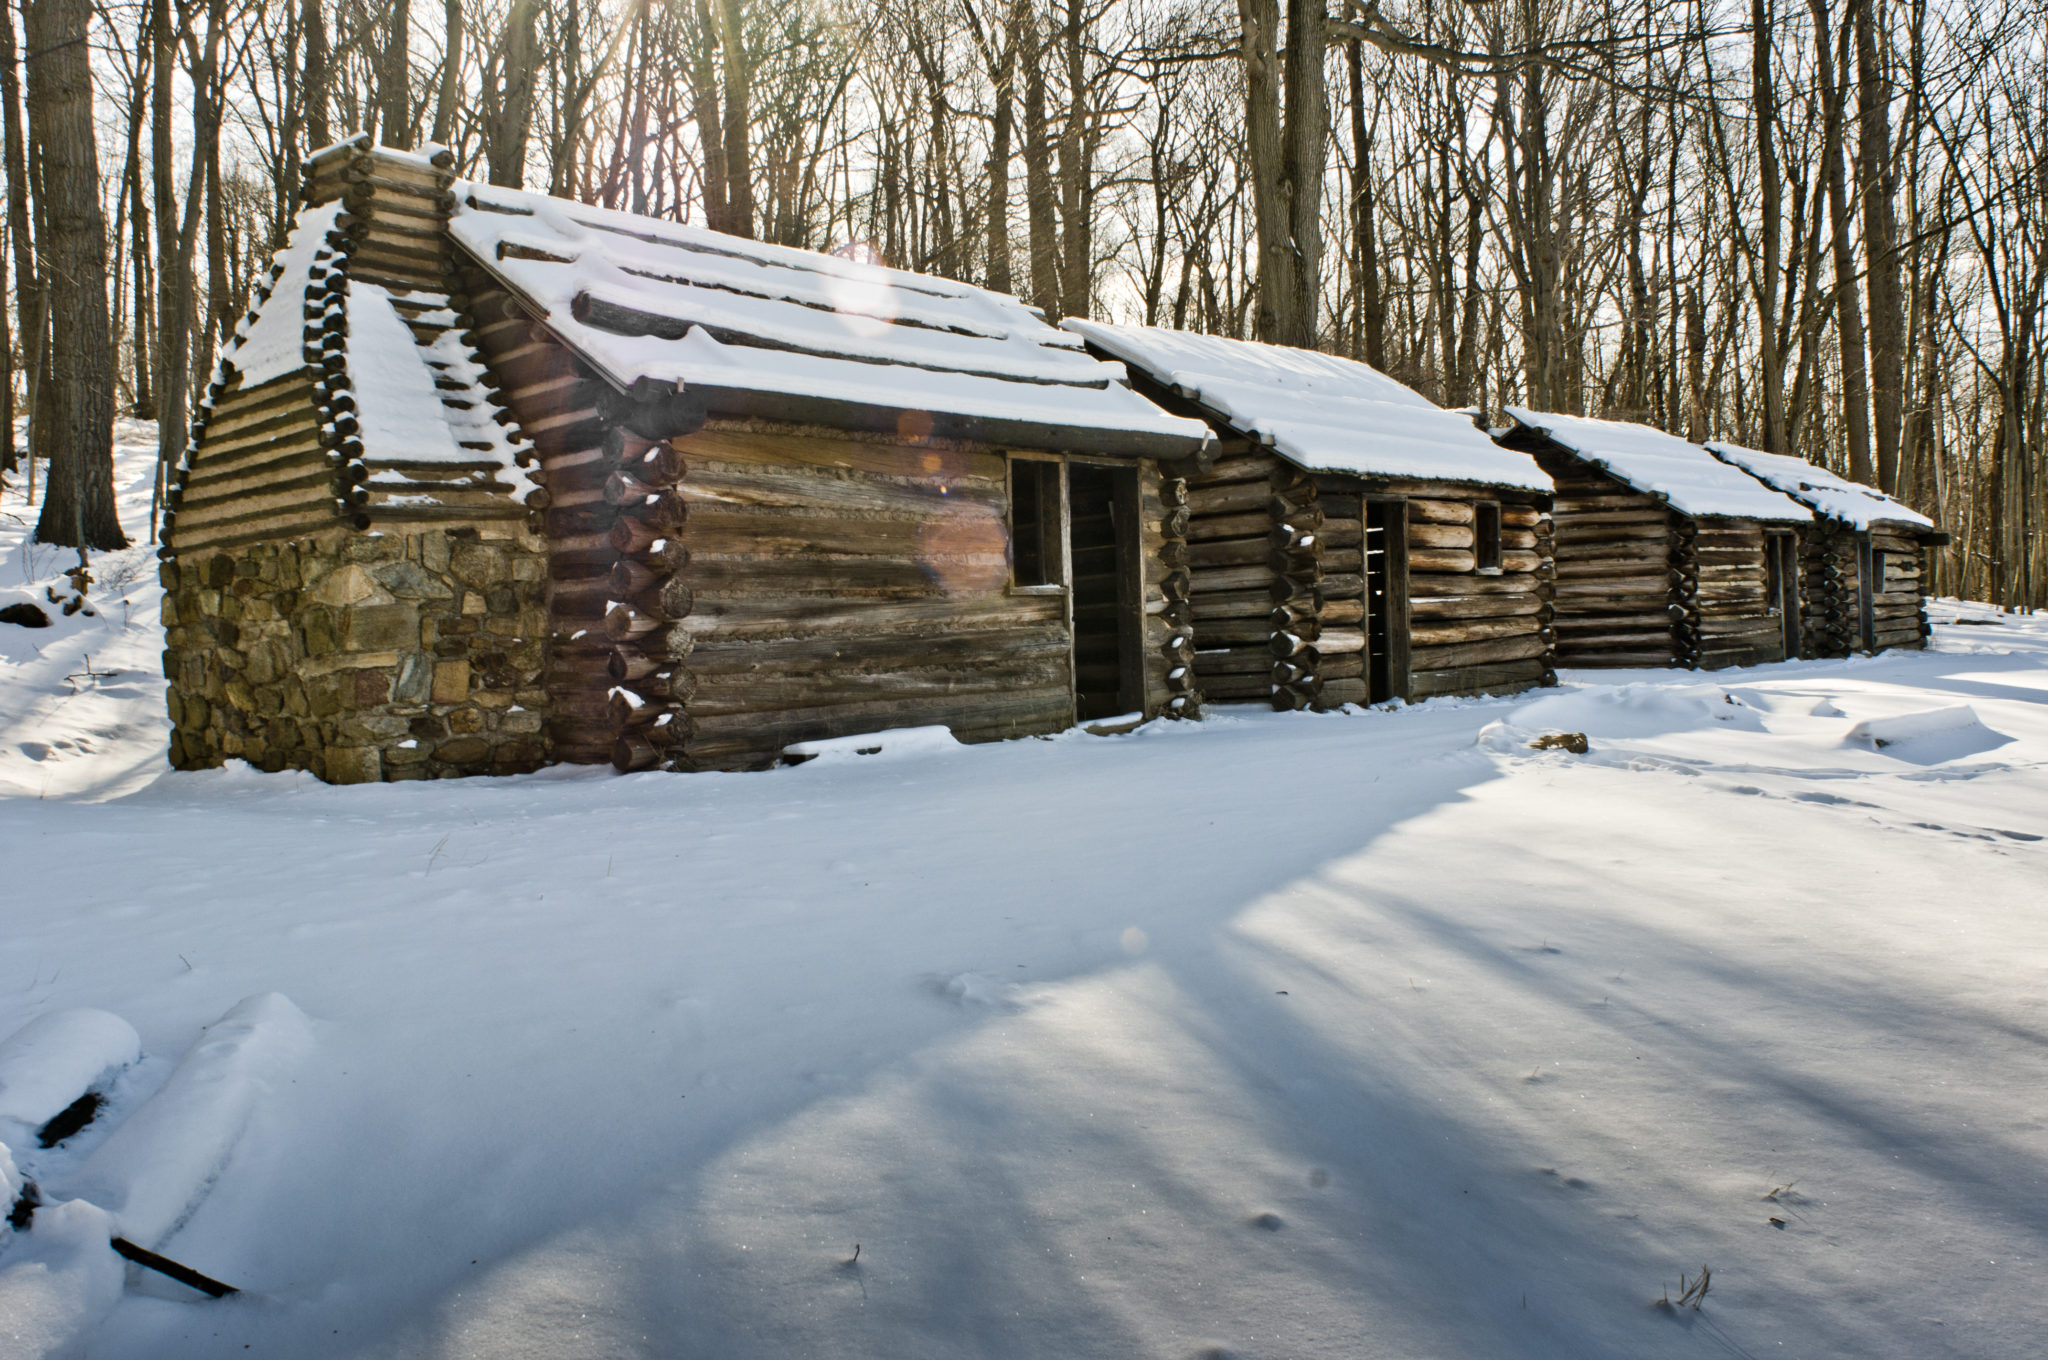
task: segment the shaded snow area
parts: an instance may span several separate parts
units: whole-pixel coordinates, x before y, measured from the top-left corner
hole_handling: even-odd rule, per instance
[[[0,1045],[0,1090],[35,1093],[0,1129],[0,1177],[41,1187],[31,1227],[0,1238],[0,1355],[391,1357],[2034,1357],[2048,1320],[2038,1276],[2047,1253],[2048,622],[1936,601],[1934,652],[1718,672],[1577,672],[1537,695],[1317,716],[1220,710],[1205,721],[968,748],[918,734],[748,777],[550,771],[532,777],[334,788],[291,774],[161,772],[153,577],[136,577],[120,607],[28,637],[0,624]],[[104,1244],[117,1233],[244,1291],[219,1302],[121,1261]],[[45,1150],[29,1124],[81,1082],[105,1098],[92,1124]],[[12,520],[0,564],[12,599],[65,565],[57,553],[24,553]],[[119,677],[68,689],[84,650]],[[1674,1303],[1705,1266],[1712,1282],[1700,1310]],[[1531,743],[1576,732],[1586,753]]]
[[[1814,517],[1808,508],[1737,467],[1722,461],[1703,447],[1645,424],[1539,412],[1509,406],[1503,409],[1515,424],[1540,432],[1639,491],[1659,497],[1686,515],[1749,518],[1775,523],[1808,522]]]
[[[1529,455],[1499,447],[1464,414],[1440,409],[1418,393],[1363,363],[1313,351],[1146,326],[1108,324],[1070,317],[1062,327],[1210,411],[1304,470],[1386,477],[1436,479],[1551,492],[1553,484]]]

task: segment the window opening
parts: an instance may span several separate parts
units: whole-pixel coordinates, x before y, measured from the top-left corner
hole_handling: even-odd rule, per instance
[[[1053,460],[1013,459],[1010,464],[1010,544],[1013,585],[1021,587],[1057,586],[1063,584],[1062,559],[1059,538],[1061,495],[1061,464]]]
[[[1502,568],[1502,519],[1501,506],[1496,502],[1480,502],[1475,505],[1475,547],[1476,569],[1481,572],[1499,572]]]

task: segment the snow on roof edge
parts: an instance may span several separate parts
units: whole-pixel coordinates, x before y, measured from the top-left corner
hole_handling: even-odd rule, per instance
[[[1434,481],[1551,493],[1555,485],[1531,457],[1499,446],[1459,413],[1448,411],[1365,364],[1320,352],[1155,327],[1126,326],[1067,317],[1061,327],[1082,337],[1305,471],[1339,475]],[[1174,366],[1177,357],[1218,369],[1243,367],[1246,377]]]
[[[1093,360],[1081,344],[1029,313],[1018,300],[970,285],[752,241],[535,194],[456,180],[457,207],[448,233],[469,258],[541,314],[546,329],[622,391],[643,378],[714,390],[745,391],[844,406],[858,413],[916,411],[968,421],[1012,423],[1023,446],[1089,450],[1108,437],[1134,451],[1167,458],[1197,454],[1214,440],[1206,423],[1165,412],[1134,389],[1123,366]],[[740,344],[716,338],[694,316],[676,315],[688,328],[679,339],[618,334],[576,319],[574,299],[615,273],[630,252],[624,244],[609,252],[618,221],[641,223],[674,239],[676,277],[687,281],[693,249],[765,272],[771,291],[785,255],[831,267],[818,274],[844,288],[863,283],[887,292],[895,279],[924,281],[938,291],[920,297],[922,305],[962,307],[964,320],[977,315],[1002,321],[988,343],[1014,347],[1025,371],[1007,377],[997,365],[978,375],[944,365],[858,353],[862,317],[819,309],[823,337],[816,350],[745,344],[746,326],[730,331]],[[492,247],[501,223],[525,233],[554,229],[566,259],[504,257]],[[773,290],[756,300],[737,290],[720,299],[734,314],[779,304]],[[1065,350],[1072,379],[1037,371],[1036,363]],[[843,354],[831,344],[834,327],[853,335]],[[786,327],[794,315],[785,306],[772,320]],[[933,352],[958,361],[958,343]]]
[[[1927,532],[1938,532],[1934,520],[1870,486],[1850,480],[1826,468],[1789,455],[1774,454],[1719,440],[1708,440],[1703,446],[1715,457],[1809,507],[1821,518],[1835,520],[1862,531],[1884,523]]]
[[[1508,405],[1502,410],[1517,425],[1536,433],[1640,491],[1663,500],[1680,513],[1694,517],[1750,519],[1776,523],[1810,522],[1814,517],[1810,508],[1713,456],[1705,448],[1646,424],[1540,412]]]

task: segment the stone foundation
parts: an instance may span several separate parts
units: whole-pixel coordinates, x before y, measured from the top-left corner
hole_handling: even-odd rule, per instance
[[[300,540],[194,554],[163,566],[171,763],[181,769],[210,768],[236,757],[264,770],[304,769],[331,783],[524,772],[547,763],[545,657],[548,624],[545,544],[522,526],[497,524],[361,534],[339,529]]]

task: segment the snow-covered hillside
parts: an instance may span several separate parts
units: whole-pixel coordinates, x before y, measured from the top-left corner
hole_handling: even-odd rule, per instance
[[[26,1233],[0,1232],[0,1356],[1312,1357],[2037,1356],[2048,1319],[2038,1279],[2048,1241],[2048,623],[1940,601],[1934,652],[1719,673],[1576,673],[1539,695],[1324,716],[1219,712],[1204,722],[968,748],[929,743],[747,776],[548,772],[528,778],[333,788],[295,774],[165,772],[154,575],[147,546],[105,558],[96,616],[0,633],[0,1043],[38,1018],[93,1007],[132,1024],[142,1048],[87,1131],[48,1151],[9,1102],[8,1051],[0,1045],[0,1141],[48,1200]],[[0,603],[42,596],[67,557],[21,544],[31,514],[12,490],[0,506]],[[121,1026],[48,1020],[18,1046],[83,1069],[123,1060]],[[245,1291],[217,1302],[122,1263],[102,1244],[117,1230]],[[123,445],[130,518],[147,516],[146,449]],[[1702,1309],[1653,1307],[1702,1268],[1713,1272]],[[1530,747],[1546,732],[1585,733],[1587,753]]]

